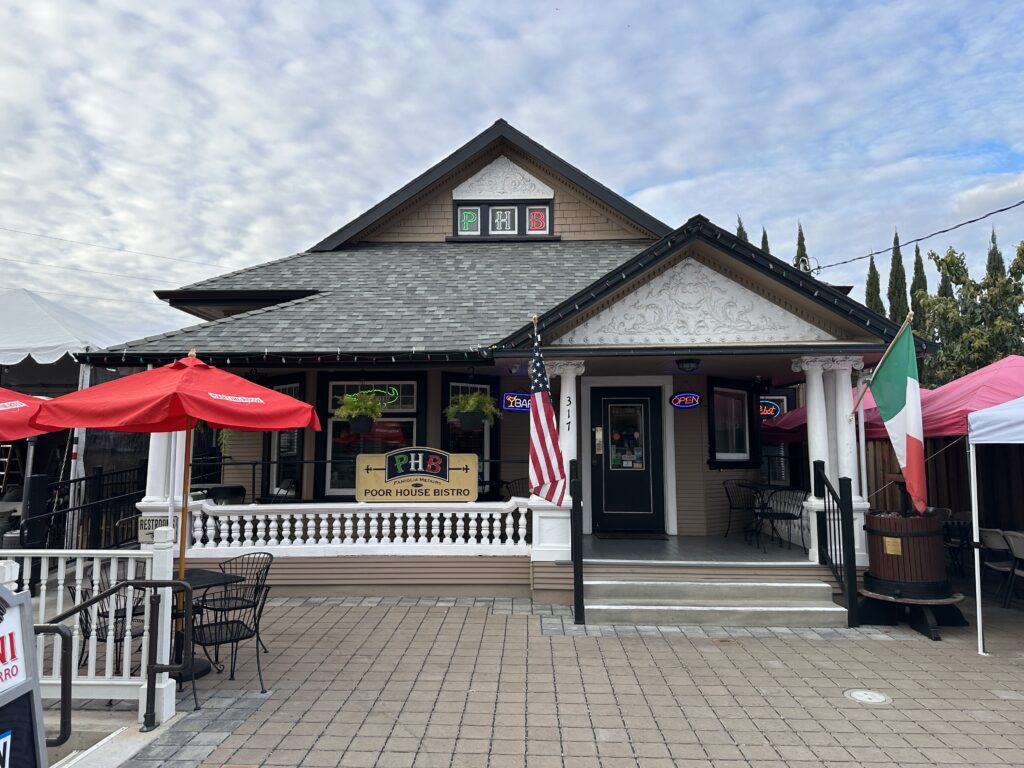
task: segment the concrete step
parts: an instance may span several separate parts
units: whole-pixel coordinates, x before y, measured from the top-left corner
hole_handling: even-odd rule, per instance
[[[823,627],[846,626],[847,611],[833,602],[831,585],[817,580],[779,582],[764,580],[723,581],[618,579],[591,579],[584,582],[587,624],[696,625],[746,627]]]
[[[679,601],[731,599],[741,595],[743,599],[754,601],[778,599],[800,601],[818,601],[831,602],[832,586],[822,581],[813,580],[801,581],[740,580],[725,581],[621,579],[584,579],[584,591],[587,599],[656,598]]]

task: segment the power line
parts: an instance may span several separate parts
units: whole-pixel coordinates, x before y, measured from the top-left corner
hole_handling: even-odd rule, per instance
[[[42,263],[5,257],[0,257],[0,261],[4,261],[28,265],[35,267],[41,267],[58,269],[88,273],[150,282],[157,282],[167,284],[173,284],[173,281],[156,279],[142,276],[128,275],[84,268]]]
[[[167,256],[145,252],[81,241],[44,234],[0,226],[0,231],[13,233],[73,244],[119,252],[200,265],[217,267],[222,266],[215,263]]]
[[[154,298],[150,300],[115,298],[74,293],[43,290],[34,287],[24,286],[17,286],[36,293],[73,297],[101,301],[141,304],[147,305],[151,307],[156,303],[161,303],[158,299]]]
[[[918,243],[938,235],[950,232],[964,226],[978,222],[992,216],[1024,205],[1024,199],[1008,206],[988,212],[980,216],[937,231],[921,237],[901,243],[902,246]],[[824,269],[847,264],[891,252],[895,246],[886,248],[861,256],[817,267],[812,271],[819,272]]]

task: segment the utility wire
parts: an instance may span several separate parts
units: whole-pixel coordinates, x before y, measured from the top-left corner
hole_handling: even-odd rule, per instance
[[[206,266],[222,266],[215,263],[210,262],[173,257],[110,246],[64,238],[50,235],[0,226],[0,231],[8,232],[62,242],[130,254],[145,256]]]
[[[152,282],[157,282],[167,284],[173,284],[173,281],[157,279],[143,276],[129,275],[89,269],[85,268],[49,264],[25,260],[15,259],[7,257],[0,257],[0,261],[4,261],[29,265],[29,266],[50,268],[81,272],[100,275]]]
[[[152,307],[157,303],[163,303],[154,297],[149,300],[135,299],[115,298],[74,293],[43,290],[34,287],[20,286],[26,290],[36,293],[80,298],[99,301],[124,303],[143,304]]]
[[[921,237],[901,243],[901,247],[921,242],[935,236],[953,231],[967,225],[972,224],[992,216],[1024,205],[1024,199],[1000,209],[991,211],[980,216],[937,231]],[[822,270],[859,261],[876,255],[880,255],[891,252],[894,246],[886,248],[861,256],[816,267],[813,271],[818,273]]]

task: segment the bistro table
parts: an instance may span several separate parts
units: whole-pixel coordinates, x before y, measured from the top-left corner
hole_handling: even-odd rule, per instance
[[[776,534],[775,522],[767,516],[771,509],[770,504],[771,497],[775,492],[788,489],[783,486],[756,481],[747,481],[739,483],[740,487],[746,488],[753,493],[755,504],[755,519],[747,530],[748,538],[748,544],[753,542],[753,536],[757,536],[758,547],[760,545],[760,531],[765,519],[769,519],[773,533]]]
[[[183,580],[191,586],[193,591],[193,612],[202,599],[210,588],[226,586],[239,583],[245,580],[244,576],[226,573],[221,571],[196,568],[186,568]],[[194,653],[192,665],[195,678],[199,678],[209,674],[212,665],[204,658],[195,658]],[[184,650],[182,647],[183,635],[180,631],[175,633],[176,659],[180,660]],[[181,681],[192,679],[193,672],[172,673],[171,678]],[[203,594],[197,596],[198,591]],[[178,618],[182,618],[179,613]]]

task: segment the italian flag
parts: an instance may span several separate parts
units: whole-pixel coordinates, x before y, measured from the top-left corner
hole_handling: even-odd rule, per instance
[[[869,387],[889,435],[905,480],[908,492],[917,511],[923,514],[927,505],[922,418],[919,380],[912,333],[909,319],[892,343],[869,383]]]

